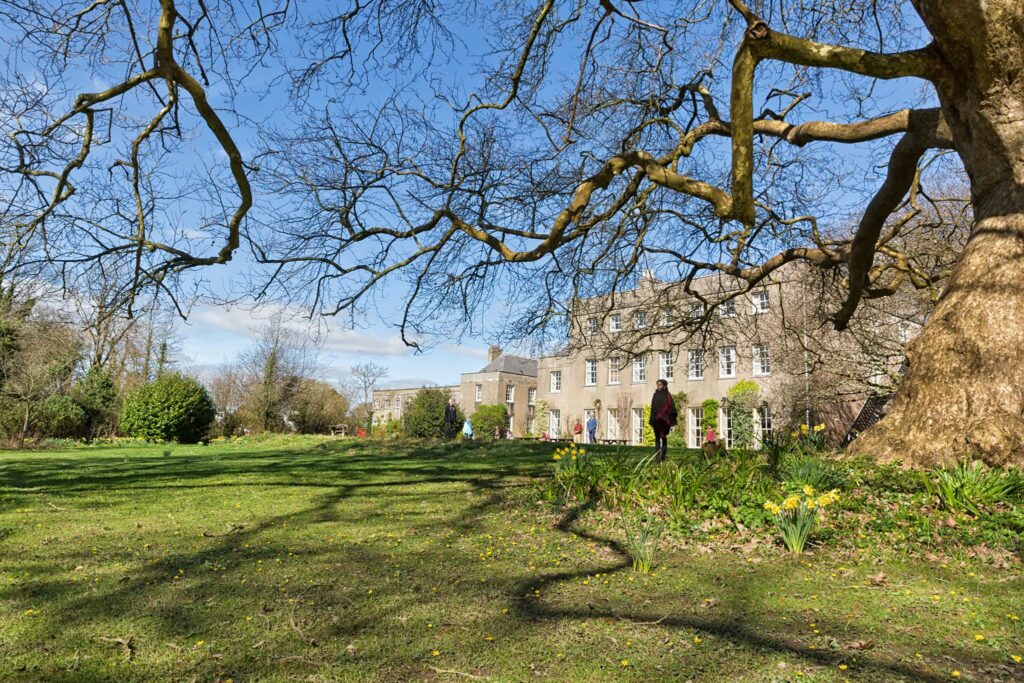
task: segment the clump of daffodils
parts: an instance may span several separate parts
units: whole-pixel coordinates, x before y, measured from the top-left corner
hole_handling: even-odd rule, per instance
[[[839,501],[839,493],[836,489],[816,495],[813,486],[803,486],[802,492],[787,497],[780,503],[769,501],[764,502],[764,509],[773,515],[787,550],[794,553],[801,553],[811,532],[819,508],[823,509]]]
[[[586,450],[577,448],[577,444],[573,443],[568,446],[557,449],[556,450],[553,455],[553,459],[555,462],[565,460],[574,461],[586,455]]]

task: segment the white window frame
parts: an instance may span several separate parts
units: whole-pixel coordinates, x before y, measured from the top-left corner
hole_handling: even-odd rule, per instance
[[[732,448],[734,444],[733,410],[732,407],[722,407],[720,410],[720,415],[719,424],[724,426],[724,434],[727,448]]]
[[[618,332],[622,330],[621,323],[621,314],[617,313],[614,313],[609,316],[609,332]]]
[[[666,307],[661,310],[659,322],[659,326],[663,327],[667,327],[671,326],[674,322],[674,313],[672,309]]]
[[[688,380],[693,381],[702,381],[704,378],[704,374],[706,366],[706,355],[704,349],[690,349],[688,352]]]
[[[482,403],[482,384],[475,384],[475,403]]]
[[[597,384],[598,371],[597,367],[598,363],[596,359],[585,359],[585,369],[584,386],[596,386]]]
[[[671,352],[660,352],[659,375],[661,379],[664,379],[669,382],[672,382],[674,378],[674,364]]]
[[[560,409],[551,409],[549,413],[549,438],[560,438],[561,432],[561,428]]]
[[[771,366],[770,347],[766,344],[755,344],[752,348],[752,373],[754,377],[767,377],[771,376]]]
[[[535,430],[536,422],[536,418],[532,415],[527,417],[526,424],[526,432],[531,435],[533,435]]]
[[[704,435],[703,422],[703,407],[699,406],[697,407],[689,407],[688,412],[689,438],[689,448],[700,448],[703,444]]]
[[[690,305],[688,315],[691,322],[696,322],[701,320],[704,315],[704,304],[699,302]]]
[[[646,362],[647,361],[646,354],[642,354],[634,357],[632,367],[632,383],[637,384],[642,384],[647,382]]]
[[[599,320],[595,317],[591,317],[587,319],[587,332],[589,336],[593,336],[597,334],[599,327]]]
[[[719,318],[729,318],[736,317],[737,313],[735,303],[735,299],[729,299],[720,303],[718,310]]]
[[[608,385],[619,385],[621,381],[620,377],[622,364],[620,356],[612,356],[608,362]]]
[[[646,310],[641,309],[633,311],[633,329],[645,329],[647,326],[647,321]]]
[[[758,314],[767,313],[770,309],[770,293],[766,290],[759,290],[754,293],[753,300],[753,312],[756,316]]]
[[[562,374],[560,370],[550,372],[550,393],[560,393],[562,386]]]
[[[719,378],[726,379],[736,377],[736,350],[735,346],[725,346],[719,348]]]
[[[607,412],[607,419],[606,431],[608,439],[620,439],[621,428],[617,408],[610,408]]]
[[[763,441],[766,435],[770,433],[772,429],[772,421],[773,417],[770,406],[766,403],[757,408],[757,423],[759,440]]]
[[[535,406],[536,401],[537,387],[528,387],[528,406]]]
[[[506,386],[506,390],[505,403],[514,403],[515,397],[515,384],[507,384]]]

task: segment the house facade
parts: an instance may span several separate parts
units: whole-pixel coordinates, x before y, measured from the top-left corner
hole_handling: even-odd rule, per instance
[[[373,425],[382,425],[393,420],[401,420],[403,416],[403,409],[410,404],[422,387],[400,388],[378,389],[373,391]],[[457,402],[461,402],[460,389],[462,388],[458,385],[435,387],[450,392]]]
[[[569,345],[560,353],[538,359],[538,399],[547,413],[547,433],[554,438],[570,435],[577,420],[585,425],[592,416],[598,420],[597,439],[641,444],[646,421],[644,408],[649,405],[658,379],[665,379],[672,393],[681,399],[679,421],[689,447],[700,447],[705,433],[703,402],[707,399],[721,400],[737,382],[748,380],[757,383],[762,401],[754,413],[755,432],[771,431],[774,417],[772,402],[773,386],[780,371],[774,361],[779,351],[780,317],[784,283],[768,283],[742,295],[729,291],[722,278],[705,278],[689,284],[695,295],[683,294],[679,286],[661,284],[648,274],[633,291],[576,302],[571,319]],[[732,409],[720,405],[718,418],[720,437],[731,440]]]
[[[504,353],[498,346],[491,346],[488,351],[488,363],[477,372],[461,374],[461,397],[459,402],[464,414],[471,417],[480,405],[505,405],[509,420],[506,430],[514,437],[521,437],[532,433],[537,387],[537,360]]]

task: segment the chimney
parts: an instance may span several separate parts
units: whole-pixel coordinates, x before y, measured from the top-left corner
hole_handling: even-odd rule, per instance
[[[491,345],[488,350],[488,363],[493,361],[502,355],[502,348],[496,345]]]

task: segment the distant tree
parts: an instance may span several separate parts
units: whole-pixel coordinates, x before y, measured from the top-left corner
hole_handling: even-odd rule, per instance
[[[9,413],[6,427],[16,435],[19,448],[23,447],[27,436],[33,432],[39,405],[67,388],[80,358],[80,346],[76,332],[64,323],[39,317],[34,317],[13,325],[11,337],[14,341],[1,358],[3,384],[0,390],[0,402],[4,403],[3,411]]]
[[[297,432],[307,434],[327,433],[334,426],[344,422],[349,408],[348,400],[333,387],[325,382],[313,380],[302,380],[291,399],[289,411],[289,419]]]
[[[493,438],[495,433],[496,429],[504,433],[508,425],[508,414],[505,404],[496,404],[492,405],[484,404],[477,407],[476,411],[472,414],[472,422],[475,433],[479,436],[485,438]]]
[[[409,437],[419,437],[434,438],[443,436],[445,406],[451,397],[450,390],[435,388],[421,388],[413,399],[403,407],[402,426],[404,434]],[[457,424],[460,425],[464,419],[461,409],[457,407]]]
[[[308,337],[288,328],[281,318],[275,318],[258,331],[256,340],[252,346],[243,353],[240,362],[242,375],[243,397],[239,415],[245,427],[255,431],[283,431],[291,400],[301,385],[311,374],[316,365],[317,352]]]
[[[71,391],[71,397],[81,408],[86,420],[83,436],[90,438],[113,434],[117,428],[117,419],[120,408],[117,388],[108,373],[100,367],[94,365],[76,382]]]
[[[215,415],[215,408],[205,388],[194,378],[174,372],[166,372],[126,397],[121,414],[121,426],[126,435],[153,441],[177,441],[181,443],[194,443],[205,437]]]
[[[350,372],[355,384],[355,388],[362,400],[363,404],[367,406],[368,413],[366,421],[366,427],[368,434],[372,426],[373,411],[372,396],[380,380],[388,376],[389,372],[388,367],[370,362],[357,364],[351,367]]]

